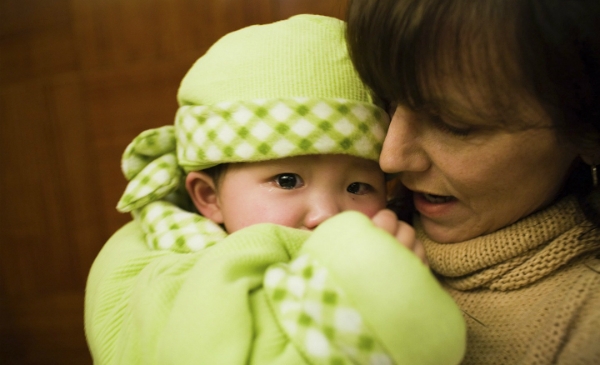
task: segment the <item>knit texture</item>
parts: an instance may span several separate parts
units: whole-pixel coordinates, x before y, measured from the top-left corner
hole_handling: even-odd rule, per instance
[[[567,197],[546,210],[534,214],[497,232],[460,243],[444,244],[433,242],[426,237],[418,220],[416,224],[419,237],[424,243],[431,266],[465,314],[468,326],[468,349],[463,364],[520,364],[535,365],[558,364],[600,364],[600,263],[600,234],[585,218],[573,197]]]
[[[212,105],[217,103],[261,99],[296,98],[296,97],[333,99],[337,98],[365,102],[372,102],[370,93],[358,76],[348,56],[345,39],[345,22],[326,16],[302,14],[274,23],[250,26],[228,34],[217,41],[192,67],[183,79],[178,94],[179,105]]]

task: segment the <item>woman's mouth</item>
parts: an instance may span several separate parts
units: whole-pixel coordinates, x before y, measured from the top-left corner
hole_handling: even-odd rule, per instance
[[[459,201],[453,196],[449,196],[426,193],[414,193],[413,198],[414,205],[418,212],[423,216],[432,219],[439,219],[453,213]]]
[[[453,196],[446,196],[423,193],[420,193],[425,200],[431,203],[436,204],[441,204],[446,203],[455,199]]]

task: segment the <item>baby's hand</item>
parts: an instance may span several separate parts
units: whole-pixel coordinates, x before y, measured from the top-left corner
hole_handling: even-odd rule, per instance
[[[385,209],[375,214],[371,219],[375,226],[385,230],[397,239],[402,244],[411,250],[422,260],[425,265],[428,265],[428,263],[423,245],[416,237],[414,228],[406,222],[398,220],[395,214],[391,210]]]

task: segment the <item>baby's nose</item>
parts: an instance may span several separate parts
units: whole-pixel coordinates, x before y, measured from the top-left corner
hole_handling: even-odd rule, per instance
[[[340,206],[335,199],[329,196],[320,196],[315,198],[310,202],[310,206],[307,208],[307,212],[304,218],[304,227],[311,230],[315,229],[317,226],[327,219],[340,212],[341,210]]]

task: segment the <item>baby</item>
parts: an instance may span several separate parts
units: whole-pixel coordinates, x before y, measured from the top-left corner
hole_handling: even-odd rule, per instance
[[[118,206],[119,211],[134,211],[158,246],[165,248],[177,244],[200,248],[218,241],[230,233],[256,223],[274,223],[290,227],[311,230],[328,218],[342,211],[355,210],[373,218],[386,204],[385,178],[378,165],[378,158],[390,117],[373,101],[369,91],[358,78],[348,57],[339,21],[327,17],[303,16],[282,24],[250,27],[226,35],[195,63],[182,82],[178,97],[180,106],[174,126],[144,132],[128,147],[123,160],[123,170],[132,180]],[[391,212],[381,212],[374,222],[391,233],[406,238],[404,244],[424,256],[411,227],[398,221]],[[180,210],[187,195],[202,217]],[[139,171],[139,162],[155,158],[163,168],[152,167]],[[179,194],[180,203],[166,208],[167,195]],[[184,191],[175,189],[182,179],[180,174],[187,174]],[[191,235],[193,225],[181,223],[187,219],[195,221],[195,228],[201,234]],[[172,242],[157,237],[165,229]],[[178,219],[166,219],[159,207]],[[221,233],[211,222],[219,224],[226,229]]]
[[[175,125],[143,132],[127,148],[123,157],[123,172],[130,181],[117,209],[132,212],[136,219],[110,238],[92,267],[86,290],[86,334],[95,363],[188,364],[345,364],[458,364],[465,349],[465,325],[459,309],[412,250],[417,243],[413,229],[386,209],[386,181],[377,164],[389,117],[374,101],[353,68],[346,50],[343,21],[326,17],[302,14],[276,23],[245,28],[223,37],[193,65],[181,84]]]

